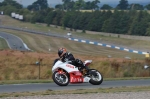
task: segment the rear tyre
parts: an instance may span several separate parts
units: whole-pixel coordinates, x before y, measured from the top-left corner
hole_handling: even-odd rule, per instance
[[[103,78],[102,74],[98,71],[94,69],[90,69],[90,74],[89,74],[91,79],[90,80],[89,82],[94,85],[99,85],[103,82]]]
[[[66,73],[61,74],[57,71],[55,71],[52,76],[53,81],[58,85],[61,86],[67,86],[68,85],[70,80],[69,75],[70,74]]]

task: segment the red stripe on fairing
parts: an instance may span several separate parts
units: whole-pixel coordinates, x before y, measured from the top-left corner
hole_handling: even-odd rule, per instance
[[[83,74],[82,76],[81,72],[77,71],[74,71],[69,73],[70,75],[70,83],[83,83],[83,76],[82,78]]]
[[[79,71],[73,71],[68,74],[73,74],[78,76],[82,76],[82,73]]]

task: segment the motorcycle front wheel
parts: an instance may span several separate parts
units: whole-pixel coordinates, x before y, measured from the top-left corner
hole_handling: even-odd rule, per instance
[[[52,76],[53,81],[58,85],[61,86],[67,86],[69,83],[70,79],[67,73],[60,74],[59,72],[55,71]]]
[[[94,69],[91,69],[90,71],[90,75],[89,73],[91,79],[90,80],[89,82],[94,85],[99,85],[103,82],[103,78],[102,74],[98,71]]]

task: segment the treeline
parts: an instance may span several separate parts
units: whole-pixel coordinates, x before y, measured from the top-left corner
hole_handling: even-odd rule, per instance
[[[92,10],[90,9],[97,10],[102,9],[102,10],[106,9],[105,10],[115,9],[126,10],[143,10],[145,9],[150,10],[150,4],[148,4],[144,6],[140,4],[136,3],[129,4],[128,1],[129,0],[120,0],[118,5],[117,6],[113,8],[113,7],[107,4],[103,4],[100,8],[99,4],[100,6],[100,0],[96,0],[90,1],[85,2],[84,0],[79,0],[75,1],[71,0],[62,0],[63,2],[63,4],[59,4],[55,6],[56,9],[67,10],[67,11],[70,10],[90,10],[88,9]]]
[[[88,12],[72,11],[68,11],[66,12],[58,10],[56,11],[52,11],[52,9],[49,13],[45,12],[42,12],[42,11],[35,14],[33,18],[34,18],[34,22],[38,22],[47,23],[48,25],[53,24],[57,26],[63,26],[64,28],[69,27],[71,31],[72,30],[76,30],[79,29],[84,31],[86,30],[102,32],[114,33],[121,34],[139,35],[146,36],[150,36],[150,13],[149,15],[147,11],[139,11],[139,12],[135,10],[123,11],[124,10],[120,11],[116,10],[113,12],[109,10],[107,11],[98,11]]]
[[[80,10],[85,9],[83,10],[95,9],[99,9],[98,3],[99,5],[100,1],[101,0],[97,0],[89,1],[85,2],[84,0],[79,0],[75,1],[71,0],[62,0],[63,4],[59,4],[55,6],[56,9],[67,10],[67,11],[70,10]]]
[[[129,7],[127,0],[120,0],[120,2],[114,10],[95,10],[97,9],[96,7],[97,3],[101,3],[97,1],[99,0],[95,0],[91,2],[89,0],[89,3],[87,2],[85,3],[96,5],[92,8],[91,12],[81,12],[80,9],[74,10],[76,9],[68,9],[69,7],[69,3],[65,2],[68,0],[63,0],[63,6],[66,6],[65,10],[57,8],[58,9],[50,8],[48,7],[47,0],[38,0],[31,5],[30,5],[26,8],[22,8],[22,6],[15,1],[11,0],[4,0],[0,5],[0,10],[4,10],[4,14],[11,15],[12,12],[15,12],[24,15],[24,21],[35,23],[37,22],[41,23],[45,23],[49,26],[51,24],[55,25],[57,28],[57,26],[61,26],[65,29],[67,26],[72,32],[72,30],[76,31],[78,29],[83,30],[83,32],[86,32],[86,30],[102,32],[111,33],[124,34],[135,35],[150,36],[150,15],[147,10],[142,10],[138,11],[134,9],[135,5],[129,10],[119,10],[122,9],[128,9]],[[98,2],[96,3],[92,4],[94,3],[92,2]],[[148,3],[147,8],[148,10],[148,6],[149,4]],[[83,1],[85,0],[80,0]]]

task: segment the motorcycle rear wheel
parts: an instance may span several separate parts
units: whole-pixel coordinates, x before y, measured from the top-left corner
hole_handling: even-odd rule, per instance
[[[89,82],[94,85],[99,85],[103,82],[103,78],[102,74],[98,71],[94,69],[90,69],[90,72],[92,73],[89,74],[91,78]],[[96,74],[96,75],[95,76],[95,74]]]
[[[68,73],[59,74],[57,71],[55,71],[52,76],[53,81],[58,85],[61,86],[67,86],[69,83],[70,79]]]

